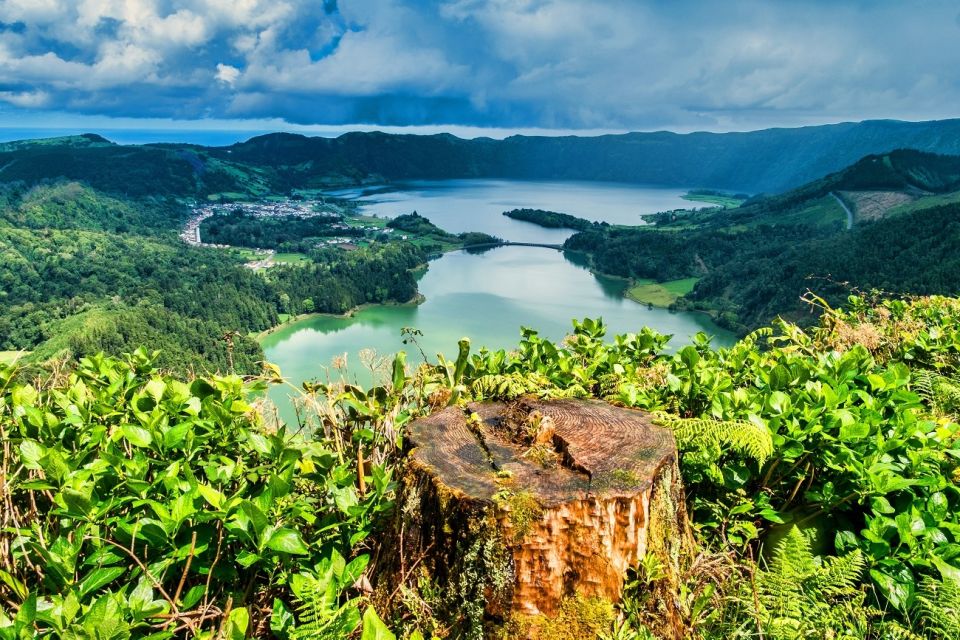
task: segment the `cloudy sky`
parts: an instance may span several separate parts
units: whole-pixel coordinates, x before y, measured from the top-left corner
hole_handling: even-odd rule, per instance
[[[183,127],[196,120],[227,126],[274,129],[286,124],[328,127],[357,124],[435,128],[514,130],[735,130],[878,118],[918,120],[960,116],[960,2],[933,0],[791,1],[465,0],[406,2],[390,0],[0,0],[0,126],[69,126],[69,122],[136,123]]]

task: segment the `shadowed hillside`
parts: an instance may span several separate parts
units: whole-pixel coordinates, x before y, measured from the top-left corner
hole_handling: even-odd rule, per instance
[[[545,137],[513,136],[501,141],[484,138],[466,140],[447,134],[427,136],[374,133],[349,133],[334,139],[285,134],[270,134],[210,152],[218,157],[268,167],[286,167],[290,180],[305,185],[322,176],[334,174],[350,178],[423,179],[486,177],[540,179],[599,180],[682,186],[703,186],[759,192],[779,192],[839,170],[865,156],[905,148],[941,153],[960,153],[960,119],[917,123],[878,121],[786,129],[772,129],[743,133],[703,133],[681,134],[659,132],[589,137]]]

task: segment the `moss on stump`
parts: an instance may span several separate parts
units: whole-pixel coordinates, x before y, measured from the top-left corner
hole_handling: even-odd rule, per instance
[[[448,408],[412,424],[408,435],[409,455],[402,482],[398,514],[375,570],[376,597],[386,609],[411,616],[410,608],[422,608],[454,637],[546,638],[556,624],[584,608],[570,603],[593,603],[592,613],[621,600],[626,572],[652,553],[664,568],[663,589],[675,588],[682,559],[691,551],[691,542],[677,466],[677,450],[671,431],[655,426],[648,414],[591,400],[521,400],[512,404],[490,403]],[[594,628],[596,620],[567,625],[567,629]]]

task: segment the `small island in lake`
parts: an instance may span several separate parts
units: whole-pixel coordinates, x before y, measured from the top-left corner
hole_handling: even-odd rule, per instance
[[[604,225],[608,226],[608,223],[599,223],[567,214],[539,209],[521,208],[503,212],[504,216],[512,219],[529,222],[547,228],[564,228],[579,231],[587,230],[597,226]]]

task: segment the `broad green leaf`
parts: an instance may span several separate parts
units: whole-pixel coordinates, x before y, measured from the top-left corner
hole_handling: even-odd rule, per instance
[[[166,385],[162,379],[152,379],[145,385],[144,390],[149,396],[153,398],[155,402],[160,402],[166,388]]]
[[[32,627],[37,617],[37,598],[36,594],[32,594],[26,598],[20,606],[15,617],[16,622],[24,628]]]
[[[935,555],[930,559],[939,572],[944,580],[951,580],[960,585],[960,569],[948,563]]]
[[[949,502],[945,494],[941,492],[936,492],[930,496],[927,502],[927,509],[931,516],[938,522],[946,519],[949,513]]]
[[[273,607],[270,622],[270,630],[275,634],[281,637],[286,637],[293,628],[295,624],[295,620],[293,614],[283,601],[275,597],[273,603]]]
[[[125,439],[135,446],[140,447],[148,447],[152,442],[152,437],[149,431],[142,427],[130,424],[121,425],[121,432]]]
[[[243,513],[250,521],[254,529],[254,533],[259,537],[269,524],[269,520],[262,510],[249,500],[244,500],[240,503],[240,507]]]
[[[24,439],[21,443],[19,447],[22,462],[27,469],[38,470],[41,468],[40,462],[41,458],[46,454],[43,446],[34,440],[28,439]]]
[[[3,570],[0,570],[0,582],[2,582],[10,588],[16,596],[22,600],[26,599],[29,592],[25,584],[20,580],[18,578]]]
[[[870,574],[881,593],[897,610],[904,612],[909,610],[915,588],[913,577],[900,571],[896,577],[879,569],[871,569]]]
[[[79,583],[78,588],[80,597],[84,598],[100,589],[122,575],[127,574],[127,569],[123,567],[106,567],[93,570]]]
[[[377,614],[373,607],[368,607],[363,614],[361,640],[396,640],[396,636],[390,631]]]
[[[406,379],[405,369],[406,353],[400,350],[394,357],[392,368],[392,382],[393,392],[396,393],[402,389]]]
[[[179,448],[185,440],[191,429],[192,425],[184,423],[170,428],[163,435],[163,446],[168,449],[172,449]]]
[[[225,631],[226,640],[245,640],[247,633],[247,629],[249,625],[249,613],[245,607],[241,607],[231,610],[229,615]]]
[[[870,425],[858,422],[855,422],[850,424],[842,425],[839,432],[840,439],[844,441],[852,441],[861,439],[869,436],[871,430]]]
[[[226,496],[219,491],[203,483],[198,483],[197,489],[201,496],[212,506],[216,509],[220,509],[226,500]]]
[[[205,584],[199,584],[190,588],[182,598],[182,607],[188,610],[194,607],[203,597],[206,591],[206,587]]]
[[[701,358],[696,349],[692,346],[686,346],[678,352],[681,360],[687,368],[692,369],[698,364]]]
[[[790,398],[784,393],[780,391],[776,391],[771,393],[767,400],[767,405],[770,411],[775,415],[783,415],[789,411],[791,404]]]
[[[308,554],[309,550],[301,538],[298,532],[292,529],[282,527],[271,531],[268,530],[265,546],[275,551],[293,554]]]

